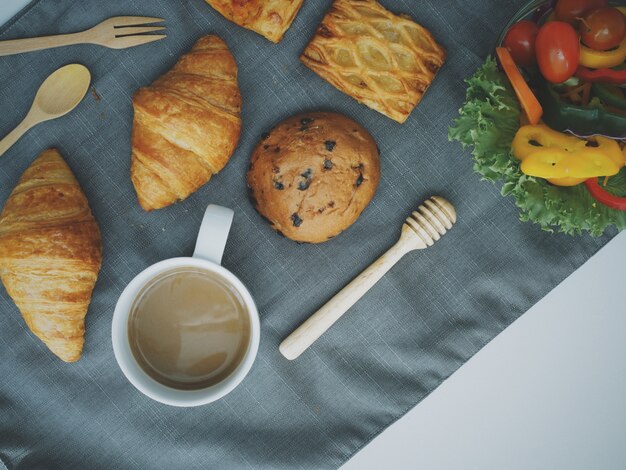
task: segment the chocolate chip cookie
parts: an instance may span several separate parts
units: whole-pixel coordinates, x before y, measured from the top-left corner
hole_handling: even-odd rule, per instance
[[[299,242],[320,243],[331,239],[352,225],[374,197],[380,178],[380,167],[379,152],[375,141],[365,129],[354,121],[340,114],[319,112],[293,116],[278,124],[271,132],[262,135],[261,140],[253,152],[247,178],[252,202],[259,213],[266,218],[274,229],[291,239]]]

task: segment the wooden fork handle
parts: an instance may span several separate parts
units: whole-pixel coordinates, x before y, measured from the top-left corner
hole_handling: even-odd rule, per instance
[[[282,342],[279,349],[283,356],[290,360],[296,359],[339,319],[367,292],[409,251],[406,244],[401,240],[340,291]]]
[[[83,33],[73,33],[51,36],[0,41],[0,56],[6,56],[15,54],[35,51],[77,44],[85,42]]]

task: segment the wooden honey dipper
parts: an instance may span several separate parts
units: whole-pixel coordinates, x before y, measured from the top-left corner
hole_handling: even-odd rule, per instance
[[[456,221],[456,212],[453,206],[444,198],[437,196],[433,196],[408,217],[403,225],[399,241],[309,318],[280,344],[279,349],[283,356],[290,360],[296,359],[338,320],[406,254],[411,251],[425,249],[431,246],[437,241],[449,230]]]

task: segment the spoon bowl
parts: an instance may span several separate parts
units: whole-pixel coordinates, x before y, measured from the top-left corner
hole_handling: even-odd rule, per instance
[[[86,94],[89,88],[91,80],[91,75],[89,71],[85,66],[78,64],[69,64],[57,70],[48,77],[41,85],[34,99],[33,107],[51,119],[63,116],[73,110],[82,100]]]
[[[61,117],[73,110],[82,100],[87,93],[91,80],[91,74],[85,66],[78,64],[71,64],[60,68],[53,73],[43,82],[38,91],[28,114],[15,129],[0,141],[0,157],[4,154],[23,134],[36,125],[42,122]]]

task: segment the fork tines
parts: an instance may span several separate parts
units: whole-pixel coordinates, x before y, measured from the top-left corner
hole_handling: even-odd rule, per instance
[[[122,16],[109,19],[113,25],[115,37],[115,46],[119,48],[130,47],[145,44],[165,38],[166,34],[148,34],[153,32],[165,30],[166,26],[141,26],[166,21],[162,18],[134,16]]]
[[[131,16],[121,16],[117,17],[113,17],[108,21],[115,21],[115,28],[122,27],[131,26],[135,26],[154,23],[160,23],[166,21],[162,18],[153,17]]]

